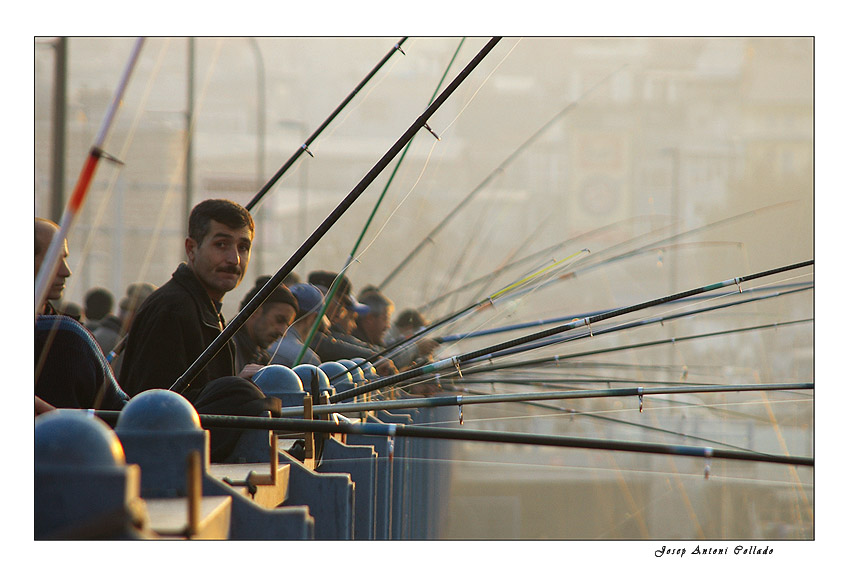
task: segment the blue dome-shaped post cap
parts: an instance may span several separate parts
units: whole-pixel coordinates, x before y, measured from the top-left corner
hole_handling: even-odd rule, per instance
[[[70,409],[58,409],[35,417],[34,428],[34,463],[36,468],[52,468],[56,467],[83,468],[105,467],[110,468],[125,465],[125,457],[123,448],[117,436],[106,423],[82,410]]]
[[[117,433],[142,432],[189,431],[202,430],[197,411],[187,399],[175,392],[162,389],[146,390],[132,397],[120,414],[115,429]]]
[[[335,386],[339,382],[353,382],[353,378],[348,370],[348,368],[338,362],[332,361],[328,361],[322,363],[318,366],[328,377],[331,382],[331,384]]]
[[[351,360],[346,359],[342,359],[337,362],[343,365],[347,368],[351,374],[355,384],[358,385],[365,383],[366,379],[362,369],[359,368],[357,364]]]
[[[290,368],[283,365],[267,365],[260,370],[252,377],[252,381],[267,395],[273,395],[281,393],[303,393],[304,390],[301,377],[294,371]]]
[[[324,371],[331,381],[332,385],[337,392],[344,392],[356,387],[352,376],[347,367],[336,361],[328,361],[319,365],[319,368]]]
[[[365,359],[357,357],[352,359],[353,362],[359,365],[364,374],[366,380],[371,381],[379,379],[380,377],[372,363],[368,362]]]
[[[301,364],[292,369],[300,378],[305,391],[311,393],[312,383],[315,376],[318,383],[319,392],[328,391],[332,390],[330,382],[325,372],[315,365],[305,364]]]

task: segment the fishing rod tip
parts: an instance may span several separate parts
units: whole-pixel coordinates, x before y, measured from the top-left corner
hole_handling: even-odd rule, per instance
[[[441,141],[441,139],[427,123],[424,123],[424,128],[428,130],[438,141]]]

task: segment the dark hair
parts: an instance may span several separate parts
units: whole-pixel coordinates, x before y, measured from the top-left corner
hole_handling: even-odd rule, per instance
[[[358,299],[358,301],[368,306],[370,310],[370,314],[374,314],[385,311],[387,309],[394,306],[393,302],[382,293],[376,289],[373,289],[367,292],[362,292]]]
[[[110,291],[101,287],[96,287],[87,292],[84,299],[85,309],[85,315],[88,320],[99,320],[110,314],[114,305],[114,297]]]
[[[263,303],[262,308],[273,303],[283,303],[288,304],[293,307],[297,314],[299,310],[298,301],[286,286],[280,285],[272,291]],[[256,279],[255,285],[245,296],[239,308],[243,309],[256,295],[269,280],[271,276],[261,276]]]
[[[338,275],[336,273],[328,271],[315,271],[308,274],[308,283],[325,288],[329,290],[333,284]],[[344,275],[342,275],[335,292],[335,297],[346,296],[351,292],[352,286],[350,280]]]
[[[420,328],[427,325],[426,319],[416,309],[406,309],[398,314],[395,321],[395,326],[402,328]]]
[[[188,236],[201,245],[210,228],[210,221],[214,220],[230,228],[235,229],[246,227],[250,230],[252,237],[254,232],[254,221],[250,213],[239,204],[225,199],[210,199],[197,204],[191,212],[188,225]]]

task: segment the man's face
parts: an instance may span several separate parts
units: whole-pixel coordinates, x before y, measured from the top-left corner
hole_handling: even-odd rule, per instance
[[[212,220],[209,231],[200,243],[190,237],[186,239],[186,252],[189,266],[213,300],[220,302],[226,293],[238,286],[245,274],[250,258],[253,234],[247,226],[237,229],[230,228],[219,222]]]
[[[337,314],[336,320],[334,322],[344,333],[351,334],[356,327],[357,315],[355,312],[349,310],[343,306],[341,306]]]
[[[361,318],[361,325],[369,341],[374,344],[381,344],[386,331],[390,328],[391,315],[393,309],[390,307],[379,313],[371,313]]]
[[[61,300],[65,287],[65,280],[72,274],[67,264],[68,250],[66,239],[63,243],[60,262],[52,283],[48,290],[46,300]],[[37,235],[39,239],[38,246],[41,251],[35,255],[35,272],[34,276],[37,277],[39,271],[53,237],[57,230],[49,224],[39,223],[36,226]]]
[[[273,303],[266,303],[253,314],[246,323],[249,333],[256,344],[261,348],[266,349],[276,340],[281,337],[294,320],[297,312],[290,304],[275,302]]]

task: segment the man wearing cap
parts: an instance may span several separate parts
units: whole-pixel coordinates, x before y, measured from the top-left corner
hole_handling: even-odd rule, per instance
[[[357,358],[370,359],[380,351],[371,345],[352,335],[348,323],[352,317],[355,321],[359,315],[367,313],[369,308],[355,301],[351,293],[351,283],[346,276],[342,274],[332,300],[326,311],[326,315],[330,323],[325,331],[316,333],[310,346],[323,361],[332,361]],[[332,285],[338,274],[326,271],[313,271],[308,276],[308,280],[325,293]],[[398,371],[390,360],[383,360],[376,362],[376,368],[381,375],[394,374]]]
[[[292,293],[285,286],[279,285],[253,313],[234,336],[237,348],[236,353],[236,368],[242,368],[246,365],[251,364],[268,365],[271,357],[267,347],[280,338],[295,319],[298,309],[298,302]],[[244,309],[268,281],[269,277],[260,277],[241,303],[240,309]]]
[[[295,363],[304,346],[304,339],[309,333],[321,309],[323,298],[321,291],[315,285],[304,283],[292,285],[289,290],[296,300],[298,307],[297,319],[291,323],[281,339],[277,341],[269,347],[270,364],[278,364],[290,367],[296,366]],[[322,361],[313,350],[308,348],[298,364],[306,364],[319,365]]]

